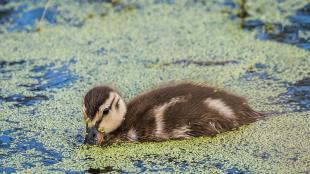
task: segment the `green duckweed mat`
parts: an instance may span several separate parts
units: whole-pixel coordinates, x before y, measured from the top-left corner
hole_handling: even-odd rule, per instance
[[[224,3],[228,1],[124,1],[116,4],[78,1],[52,1],[48,5],[49,18],[25,27],[21,30],[10,21],[1,26],[0,43],[0,173],[94,173],[99,172],[136,173],[140,172],[199,173],[310,173],[310,109],[309,102],[310,52],[290,45],[269,41],[255,40],[255,31],[243,31],[240,27],[242,19],[230,20],[230,15],[237,12]],[[108,84],[118,89],[127,101],[139,93],[152,87],[173,80],[202,82],[245,96],[256,110],[273,113],[265,119],[215,137],[204,137],[158,143],[126,143],[105,148],[83,146],[85,126],[81,112],[82,97],[89,88],[101,84]],[[283,1],[279,4],[270,2],[265,17],[252,10],[261,7],[263,2],[253,0],[248,3],[250,15],[271,22],[289,23],[286,17],[310,2],[302,0]],[[24,12],[44,8],[45,2],[37,2],[24,7]],[[3,6],[7,8],[22,6],[24,2],[20,1]]]

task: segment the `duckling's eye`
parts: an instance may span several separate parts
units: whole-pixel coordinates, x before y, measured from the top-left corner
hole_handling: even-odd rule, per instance
[[[102,115],[107,115],[108,114],[110,109],[109,108],[105,108],[102,112]]]

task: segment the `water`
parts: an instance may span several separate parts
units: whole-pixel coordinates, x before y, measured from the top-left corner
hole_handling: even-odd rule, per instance
[[[284,103],[290,109],[294,111],[298,111],[301,112],[306,111],[310,111],[310,78],[307,77],[303,79],[298,81],[295,83],[291,84],[287,84],[287,92],[280,95],[279,97],[282,98],[282,103]]]
[[[212,169],[219,172],[230,173],[265,173],[270,171],[262,171],[268,162],[273,173],[280,166],[286,170],[301,170],[306,167],[304,157],[309,153],[306,145],[308,136],[306,131],[300,131],[296,128],[307,129],[307,118],[304,113],[310,110],[310,78],[305,76],[295,83],[291,83],[277,75],[281,65],[277,61],[267,62],[281,56],[281,51],[261,47],[252,52],[254,39],[247,43],[242,39],[229,34],[234,32],[242,36],[250,30],[256,32],[256,38],[260,40],[268,40],[296,46],[309,51],[309,39],[305,33],[309,32],[310,5],[306,5],[289,16],[290,24],[270,23],[257,19],[251,19],[245,8],[230,0],[216,1],[187,1],[182,7],[178,6],[179,1],[171,0],[154,0],[149,3],[137,2],[126,3],[103,0],[81,0],[69,3],[77,9],[66,9],[58,1],[50,5],[43,19],[45,23],[42,28],[47,27],[51,33],[47,36],[45,32],[39,33],[37,25],[43,14],[45,2],[34,7],[21,2],[17,6],[0,9],[0,23],[6,39],[2,40],[10,46],[12,42],[16,42],[16,49],[6,50],[0,53],[0,76],[3,86],[0,90],[1,123],[0,136],[0,173],[24,172],[25,169],[41,169],[45,172],[78,173],[100,173],[117,172],[121,173],[146,172],[190,172],[199,169]],[[167,76],[175,79],[190,78],[194,80],[210,78],[210,83],[222,86],[221,81],[238,81],[240,91],[247,90],[247,84],[257,83],[257,88],[263,83],[270,84],[282,89],[288,89],[277,97],[276,103],[288,108],[288,113],[294,113],[288,118],[283,118],[281,126],[277,121],[268,120],[222,135],[226,141],[218,143],[220,137],[206,138],[198,140],[151,144],[133,144],[108,148],[99,150],[91,147],[84,151],[81,147],[83,143],[84,124],[81,119],[80,106],[83,91],[91,85],[113,82],[118,83],[125,96],[157,83],[156,79],[167,81]],[[254,88],[249,94],[257,106],[262,100],[268,102],[270,92],[265,96],[259,92],[264,90]],[[207,15],[217,12],[225,15],[226,8],[244,11],[236,13],[229,13],[227,21],[221,22]],[[43,45],[49,45],[43,52],[41,45],[23,49],[29,42],[18,38],[25,35],[29,38],[41,39]],[[308,64],[299,62],[299,57],[309,57],[306,53],[302,54],[295,50],[286,56],[296,64]],[[131,20],[133,16],[140,20],[147,19],[155,24],[149,27]],[[49,44],[51,37],[58,37],[61,36],[59,43]],[[62,26],[61,33],[54,33],[53,27]],[[234,24],[234,28],[223,30],[230,21]],[[194,7],[201,17],[188,12]],[[279,153],[273,154],[269,148],[276,148]],[[242,32],[237,23],[242,18]],[[1,1],[0,5],[9,4],[9,1]],[[287,66],[290,74],[297,74]],[[161,67],[169,69],[162,74]],[[207,19],[202,26],[198,21]],[[287,159],[297,165],[290,166]],[[128,22],[131,23],[125,27],[121,24]],[[208,35],[218,30],[223,32]],[[102,4],[108,5],[108,8],[102,8]],[[240,148],[241,143],[249,145]],[[156,14],[165,17],[155,18]],[[142,29],[141,33],[137,32],[137,28]],[[200,6],[207,6],[202,11]],[[13,56],[6,56],[10,51]],[[184,47],[190,50],[183,52]],[[264,57],[269,57],[266,63]],[[304,122],[298,120],[301,116]],[[182,41],[181,45],[174,44]],[[186,9],[178,11],[180,7]],[[181,24],[175,26],[176,21]],[[183,58],[177,60],[172,57]],[[50,56],[41,56],[46,53]]]
[[[72,57],[68,62],[57,62],[57,66],[54,62],[39,66],[34,64],[35,60],[31,60],[27,62],[25,60],[17,61],[0,61],[0,79],[5,80],[10,80],[15,73],[21,71],[26,66],[32,66],[32,68],[25,74],[25,78],[34,79],[38,82],[36,83],[30,83],[24,84],[20,83],[16,86],[26,88],[26,90],[31,91],[33,95],[26,95],[18,93],[4,96],[0,95],[0,103],[4,102],[8,102],[13,103],[14,106],[18,107],[25,106],[29,106],[37,104],[45,100],[49,100],[48,99],[53,96],[51,95],[42,94],[42,91],[52,90],[55,88],[62,88],[70,84],[74,83],[77,78],[77,76],[69,70],[69,66],[75,63],[75,61]]]
[[[286,25],[279,23],[270,23],[262,21],[258,19],[254,20],[247,20],[245,17],[241,26],[246,30],[255,30],[257,34],[256,33],[256,38],[262,40],[270,40],[297,46],[306,50],[310,51],[310,37],[304,37],[299,34],[305,32],[310,32],[310,4],[309,4],[296,11],[295,15],[288,17],[291,23],[290,25]]]

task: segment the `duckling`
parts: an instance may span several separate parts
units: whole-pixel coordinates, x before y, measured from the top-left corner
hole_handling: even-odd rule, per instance
[[[214,136],[219,133],[234,129],[246,124],[252,123],[262,117],[262,114],[252,109],[244,98],[213,87],[199,84],[189,83],[177,83],[163,86],[162,86],[141,94],[134,98],[126,104],[117,91],[107,86],[98,86],[89,90],[84,97],[82,110],[86,124],[86,134],[85,142],[89,144],[100,145],[107,145],[121,141],[163,141],[173,139],[182,139],[201,136]]]

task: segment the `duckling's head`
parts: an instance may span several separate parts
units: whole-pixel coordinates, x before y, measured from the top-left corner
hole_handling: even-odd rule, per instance
[[[122,123],[125,118],[125,115],[127,110],[126,105],[124,101],[116,91],[111,88],[107,86],[98,86],[89,90],[84,97],[83,102],[82,110],[86,124],[86,133],[85,142],[89,144],[102,145],[106,143],[106,139],[108,135],[119,127]]]

